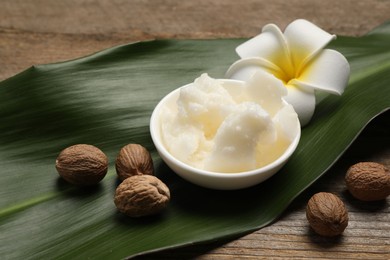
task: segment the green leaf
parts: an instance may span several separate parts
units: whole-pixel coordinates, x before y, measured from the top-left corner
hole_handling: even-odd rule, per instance
[[[389,73],[390,69],[390,23],[386,23],[362,38],[340,37],[330,45],[344,54],[350,62],[352,70],[350,83],[343,96],[328,96],[318,105],[312,122],[303,129],[301,141],[296,152],[286,166],[276,175],[264,183],[248,189],[236,191],[218,191],[201,188],[184,181],[173,173],[159,158],[152,144],[148,128],[150,115],[154,107],[163,96],[179,86],[191,82],[203,72],[207,72],[213,77],[222,77],[229,65],[237,59],[234,48],[245,39],[189,40],[168,40],[143,42],[116,47],[76,60],[54,64],[35,66],[0,83],[0,167],[0,251],[5,259],[87,259],[117,259],[142,253],[241,235],[260,228],[272,222],[285,210],[289,203],[331,167],[349,146],[370,120],[390,107]],[[171,188],[172,200],[167,210],[158,216],[135,219],[128,218],[117,212],[113,200],[114,191],[118,184],[113,163],[121,147],[131,142],[143,144],[152,152],[158,177]],[[109,173],[99,186],[88,188],[77,188],[67,184],[59,178],[54,166],[57,155],[64,148],[75,143],[90,143],[102,149],[110,159]]]

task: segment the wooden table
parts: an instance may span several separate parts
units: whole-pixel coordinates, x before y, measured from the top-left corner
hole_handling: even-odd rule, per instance
[[[197,1],[161,0],[101,0],[97,1],[85,0],[69,0],[61,1],[39,0],[30,1],[18,0],[0,0],[0,81],[33,65],[77,58],[113,46],[134,41],[158,38],[207,38],[250,37],[258,34],[262,26],[272,22],[283,28],[295,18],[306,18],[324,29],[335,34],[355,36],[362,35],[389,19],[390,7],[390,0],[330,0],[326,1],[294,0],[287,1],[279,0],[201,0]],[[186,258],[209,259],[297,258],[366,259],[390,259],[390,199],[377,203],[363,203],[353,199],[345,189],[344,180],[345,171],[352,164],[359,161],[375,161],[390,166],[390,147],[388,139],[390,115],[388,111],[372,122],[332,169],[294,201],[281,217],[272,225],[235,240],[195,246],[154,254],[143,258],[159,259],[163,258],[180,259]],[[320,191],[326,191],[338,193],[346,203],[350,218],[349,225],[343,236],[337,239],[324,238],[315,234],[309,229],[305,215],[306,202],[313,194]]]

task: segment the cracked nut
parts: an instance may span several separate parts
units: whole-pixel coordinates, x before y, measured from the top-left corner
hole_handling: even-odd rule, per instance
[[[56,163],[56,169],[60,176],[68,182],[75,185],[92,185],[96,184],[102,180],[105,176],[107,172],[108,166],[108,160],[105,154],[101,150],[96,147],[92,145],[84,144],[78,144],[69,147],[65,149],[61,152],[57,158]]]
[[[138,144],[128,144],[121,149],[117,157],[115,164],[117,174],[119,179],[123,180],[131,176],[138,175],[144,175],[142,174],[150,175],[154,175],[153,161],[150,154],[147,149],[142,146]]]
[[[350,193],[356,198],[363,201],[371,201],[382,200],[386,198],[390,193],[390,173],[388,168],[381,164],[373,162],[361,162],[351,166],[348,170],[345,177],[346,186]]]
[[[344,231],[348,224],[348,213],[346,208],[344,204],[339,197],[331,193],[324,192],[320,192],[312,196],[307,205],[306,212],[306,216],[309,223],[313,230],[320,235],[329,237],[334,236],[340,235]]]
[[[119,211],[131,217],[138,217],[156,214],[166,208],[170,200],[170,192],[167,186],[160,180],[156,177],[151,175],[135,175],[126,179],[117,187],[114,200],[116,206]]]

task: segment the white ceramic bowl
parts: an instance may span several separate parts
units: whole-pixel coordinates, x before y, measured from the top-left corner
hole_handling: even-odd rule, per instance
[[[230,190],[246,188],[261,183],[276,173],[288,160],[295,150],[299,142],[301,131],[299,123],[297,125],[297,134],[285,152],[278,159],[263,167],[249,171],[234,173],[220,173],[202,170],[186,164],[172,156],[167,150],[161,139],[160,116],[159,118],[161,108],[167,105],[175,105],[180,93],[180,87],[167,95],[157,104],[152,114],[150,122],[150,131],[152,139],[157,150],[163,161],[177,174],[188,181],[203,187],[222,190]],[[230,85],[241,84],[241,81],[225,79],[224,82]]]

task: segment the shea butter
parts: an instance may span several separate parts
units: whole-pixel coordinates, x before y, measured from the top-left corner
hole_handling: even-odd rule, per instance
[[[207,74],[203,74],[192,83],[181,88],[178,97],[172,102],[166,104],[160,110],[160,133],[163,145],[173,157],[193,167],[208,171],[226,173],[234,173],[248,171],[262,167],[274,161],[282,155],[291,143],[299,130],[299,121],[294,109],[281,98],[288,93],[281,81],[268,73],[260,71],[252,76],[249,81],[229,81],[211,78]]]

